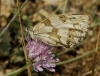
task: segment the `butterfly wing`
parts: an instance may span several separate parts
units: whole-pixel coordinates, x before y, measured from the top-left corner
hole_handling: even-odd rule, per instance
[[[31,34],[30,34],[33,39],[33,36],[40,38],[43,42],[47,43],[53,46],[60,46],[71,47],[83,40],[83,39],[85,35],[87,30],[88,30],[89,24],[89,19],[87,15],[75,15],[63,14],[58,16],[52,17],[51,17],[42,21],[36,25],[32,28],[31,29]],[[33,33],[35,34],[32,34]]]

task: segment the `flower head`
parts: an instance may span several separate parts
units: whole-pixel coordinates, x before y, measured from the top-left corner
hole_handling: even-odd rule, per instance
[[[59,61],[58,57],[57,59],[54,59],[55,57],[54,53],[53,55],[51,51],[52,50],[52,46],[49,45],[44,43],[40,40],[38,39],[36,39],[32,40],[34,39],[31,40],[29,36],[27,37],[26,38],[26,39],[28,43],[26,46],[26,48],[28,55],[29,58],[32,59],[33,64],[34,68],[34,69],[36,72],[41,71],[43,71],[43,67],[44,68],[52,72],[56,72],[55,71],[54,67],[57,65],[55,63]]]

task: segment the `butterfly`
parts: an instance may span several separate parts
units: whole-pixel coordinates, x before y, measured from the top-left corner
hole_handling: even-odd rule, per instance
[[[43,42],[52,46],[63,46],[67,48],[73,47],[76,44],[82,41],[85,36],[87,31],[88,31],[89,23],[90,23],[89,18],[87,15],[82,15],[66,14],[62,14],[57,16],[56,16],[45,19],[40,22],[33,27],[31,25],[31,27],[27,29],[27,31],[32,39],[37,38],[41,39],[42,41]]]

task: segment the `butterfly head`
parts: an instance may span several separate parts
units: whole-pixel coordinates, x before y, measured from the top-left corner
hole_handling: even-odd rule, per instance
[[[31,30],[33,29],[25,28],[25,31],[29,34],[32,39],[34,39],[35,38],[34,31]]]

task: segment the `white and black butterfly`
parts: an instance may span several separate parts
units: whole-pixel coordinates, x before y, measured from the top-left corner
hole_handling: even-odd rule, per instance
[[[86,15],[78,15],[66,14],[62,14],[60,15],[48,18],[40,22],[33,27],[31,27],[27,30],[30,35],[32,39],[37,38],[41,39],[43,42],[53,46],[63,46],[68,48],[73,46],[78,43],[82,41],[85,36],[86,33],[88,29],[90,21],[89,22],[89,17]]]

